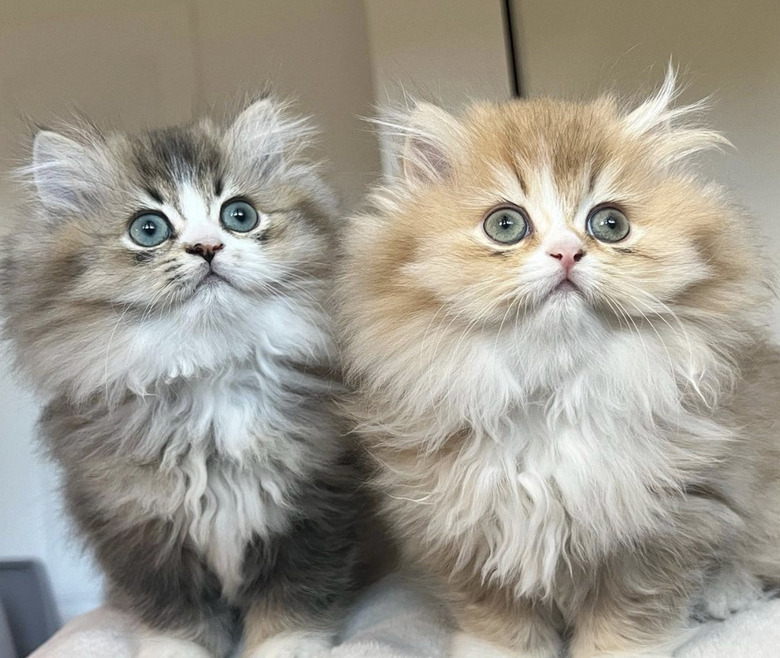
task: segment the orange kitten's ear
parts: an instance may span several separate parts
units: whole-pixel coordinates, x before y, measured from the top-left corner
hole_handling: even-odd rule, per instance
[[[626,132],[645,139],[653,144],[660,164],[668,166],[677,162],[696,152],[729,144],[728,140],[719,133],[701,124],[701,113],[709,107],[709,99],[704,99],[693,104],[674,107],[674,102],[680,95],[676,79],[676,72],[670,63],[663,84],[657,92],[644,102],[624,116],[623,121]]]
[[[454,154],[462,129],[457,119],[446,111],[430,103],[418,103],[409,110],[389,113],[375,123],[381,126],[384,136],[395,143],[395,152],[399,166],[401,179],[408,184],[419,185],[446,178],[451,173]]]

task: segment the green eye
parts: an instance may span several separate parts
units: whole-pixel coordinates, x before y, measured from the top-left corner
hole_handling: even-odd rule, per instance
[[[135,218],[130,225],[128,231],[130,238],[137,244],[144,247],[155,247],[166,241],[171,235],[171,229],[167,220],[163,215],[155,213],[145,213]]]
[[[623,212],[616,208],[611,206],[604,206],[593,209],[587,219],[586,226],[588,233],[598,240],[607,243],[614,243],[622,240],[630,233],[630,225],[629,221]]]
[[[518,207],[505,206],[497,208],[489,213],[483,221],[483,227],[486,234],[497,243],[509,245],[517,243],[523,239],[529,232],[529,222],[524,211]]]
[[[254,207],[245,201],[240,200],[228,201],[222,208],[221,213],[221,222],[226,229],[236,232],[247,232],[252,230],[258,225],[259,219],[258,214]]]

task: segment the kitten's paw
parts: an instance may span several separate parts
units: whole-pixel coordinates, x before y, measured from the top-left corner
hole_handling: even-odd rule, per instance
[[[243,658],[323,658],[329,654],[334,642],[332,634],[321,632],[314,632],[297,631],[281,633],[266,640],[245,654]]]
[[[620,651],[613,653],[596,653],[592,654],[587,658],[674,658],[672,653],[660,652],[649,649],[646,651]]]
[[[543,646],[530,650],[520,651],[496,645],[471,634],[463,632],[456,632],[453,637],[451,648],[451,658],[558,658],[561,654],[560,644]]]
[[[698,618],[722,620],[737,612],[746,608],[763,597],[762,583],[755,577],[743,569],[733,566],[724,568],[708,583],[699,600],[694,607],[694,617]]]
[[[154,633],[141,633],[136,658],[213,658],[213,655],[200,645],[189,641]]]

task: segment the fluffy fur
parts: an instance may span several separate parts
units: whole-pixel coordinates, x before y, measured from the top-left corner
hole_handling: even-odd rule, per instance
[[[72,516],[106,573],[111,602],[134,612],[146,625],[196,641],[220,657],[231,650],[246,619],[248,655],[292,655],[289,639],[282,650],[273,635],[306,632],[321,645],[330,642],[334,620],[354,588],[356,518],[354,477],[331,398],[338,392],[329,319],[321,304],[329,289],[333,199],[304,153],[312,133],[307,121],[291,118],[282,103],[266,97],[249,106],[227,127],[210,121],[133,136],[102,132],[86,123],[36,135],[31,166],[23,172],[33,189],[6,245],[2,274],[5,302],[5,334],[13,346],[19,368],[48,400],[39,427],[47,449],[64,471],[64,494]],[[141,211],[161,211],[172,225],[173,238],[154,248],[141,247],[127,236],[131,219]],[[246,233],[231,232],[220,224],[220,206],[236,196],[250,201],[259,213],[258,227]],[[200,244],[222,244],[211,261],[196,252]]]
[[[672,73],[657,94],[631,111],[609,96],[587,104],[544,99],[472,106],[461,118],[424,103],[380,121],[398,143],[399,173],[374,191],[368,209],[349,223],[340,288],[345,361],[356,392],[350,409],[375,468],[375,483],[407,564],[437,577],[465,631],[479,635],[515,656],[556,657],[567,637],[573,658],[610,653],[668,650],[687,627],[691,614],[724,615],[756,598],[765,584],[780,582],[780,435],[777,412],[780,354],[764,334],[769,272],[753,235],[751,219],[716,185],[697,178],[691,154],[725,141],[695,121],[700,106],[674,108],[675,86]],[[531,233],[513,247],[494,243],[481,224],[491,208],[509,203],[526,209]],[[620,206],[632,224],[626,240],[600,243],[585,231],[589,210],[604,202]],[[560,250],[578,252],[567,283]]]

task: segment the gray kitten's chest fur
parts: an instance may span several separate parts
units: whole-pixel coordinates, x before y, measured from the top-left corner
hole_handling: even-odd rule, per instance
[[[231,600],[241,587],[244,553],[254,539],[269,540],[288,530],[302,478],[337,459],[339,450],[333,441],[315,441],[311,435],[298,430],[316,418],[319,428],[334,436],[335,424],[321,398],[327,394],[327,383],[303,377],[270,359],[261,364],[243,363],[206,376],[175,381],[146,396],[131,395],[115,409],[100,404],[77,412],[66,404],[52,403],[42,423],[51,448],[65,469],[66,478],[79,481],[78,488],[88,487],[94,496],[92,504],[115,519],[121,509],[122,524],[136,524],[147,520],[162,520],[169,526],[169,542],[191,545],[221,582],[223,596]],[[259,369],[271,370],[284,381],[296,381],[299,386],[286,388],[258,378]]]
[[[266,539],[283,532],[289,527],[289,514],[295,482],[283,469],[275,469],[268,464],[252,463],[245,465],[218,458],[210,460],[198,451],[193,451],[182,458],[173,479],[184,480],[176,484],[176,499],[171,501],[177,509],[163,509],[203,556],[222,583],[223,595],[230,599],[240,588],[244,551],[254,536]]]

